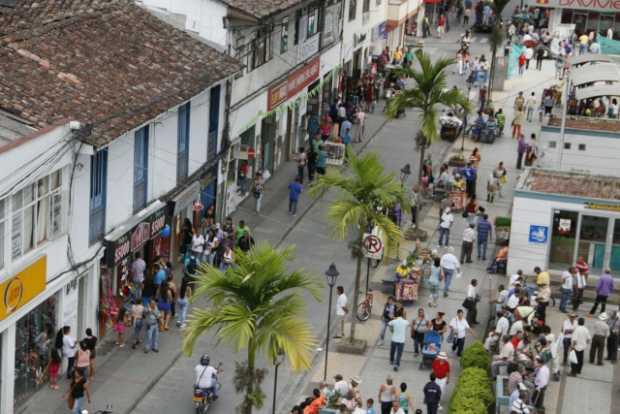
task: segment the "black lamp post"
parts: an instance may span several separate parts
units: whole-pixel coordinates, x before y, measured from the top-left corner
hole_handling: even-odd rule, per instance
[[[330,331],[332,304],[333,287],[335,286],[337,278],[340,275],[334,263],[332,263],[329,268],[325,273],[327,283],[329,287],[328,315],[327,324],[327,330],[325,350],[325,355],[324,370],[323,381],[326,381],[327,374],[328,358],[329,349]]]
[[[278,369],[282,363],[284,359],[284,353],[282,349],[278,349],[277,355],[275,357],[273,362],[274,364],[274,378],[273,395],[272,410],[272,414],[276,414],[276,405],[277,391]]]
[[[401,168],[400,172],[400,176],[401,186],[404,187],[404,184],[408,178],[411,174],[411,167],[409,163],[408,163],[403,167]]]

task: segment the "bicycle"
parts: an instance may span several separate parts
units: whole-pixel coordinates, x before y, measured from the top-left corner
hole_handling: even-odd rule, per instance
[[[373,297],[373,293],[368,293],[363,301],[359,304],[357,309],[356,316],[358,320],[363,322],[368,320],[372,313]]]

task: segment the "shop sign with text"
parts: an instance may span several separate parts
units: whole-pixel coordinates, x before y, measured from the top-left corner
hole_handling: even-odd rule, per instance
[[[302,67],[294,71],[288,76],[286,80],[270,88],[268,92],[268,111],[270,111],[281,103],[288,99],[293,97],[318,78],[320,74],[320,56],[317,56],[309,61]]]
[[[533,6],[538,6],[555,8],[580,9],[598,11],[620,11],[620,0],[534,0],[529,2]]]
[[[3,320],[44,291],[46,286],[46,256],[43,256],[12,277],[0,284],[0,320]]]

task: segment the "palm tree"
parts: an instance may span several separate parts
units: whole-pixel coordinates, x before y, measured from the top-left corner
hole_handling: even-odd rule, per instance
[[[334,236],[338,239],[352,238],[353,242],[349,245],[356,260],[356,272],[352,311],[356,312],[358,307],[361,281],[363,255],[362,251],[363,237],[364,233],[375,226],[383,236],[385,251],[389,251],[399,245],[402,235],[400,228],[385,214],[387,208],[393,207],[396,203],[400,203],[402,210],[407,209],[408,203],[404,189],[398,180],[390,173],[386,173],[376,153],[367,153],[359,158],[350,150],[347,154],[347,167],[345,175],[336,169],[329,169],[326,175],[320,176],[311,189],[311,194],[318,195],[329,189],[337,190],[338,198],[329,206],[328,217],[334,227]],[[350,333],[350,343],[355,342],[356,320],[353,316]]]
[[[203,265],[196,280],[192,302],[201,297],[208,298],[206,307],[195,307],[190,316],[183,340],[183,352],[190,356],[198,338],[208,331],[214,331],[218,342],[223,341],[233,346],[237,352],[247,350],[247,362],[236,365],[235,384],[238,392],[244,392],[244,398],[239,408],[242,414],[251,414],[253,407],[261,408],[265,396],[259,387],[265,372],[256,368],[256,357],[261,352],[271,361],[281,354],[285,354],[293,370],[310,368],[312,350],[316,343],[309,324],[304,317],[304,299],[300,292],[307,291],[318,301],[322,284],[302,270],[289,271],[286,264],[292,260],[294,248],[276,249],[267,243],[260,243],[247,252],[235,250],[235,265],[223,271],[210,265]]]
[[[438,137],[437,127],[438,121],[439,105],[462,108],[466,111],[470,111],[470,104],[467,97],[455,88],[447,90],[446,69],[456,62],[452,59],[441,58],[432,63],[430,56],[419,50],[415,53],[421,69],[403,68],[398,70],[400,75],[413,79],[415,85],[395,96],[389,104],[387,112],[389,117],[395,117],[399,110],[406,108],[419,108],[422,112],[421,126],[416,139],[420,153],[420,161],[418,179],[421,182],[426,148],[430,146]]]
[[[489,38],[489,42],[491,49],[491,63],[488,84],[488,97],[487,102],[491,102],[493,85],[495,76],[496,60],[497,49],[500,48],[504,41],[505,35],[501,15],[504,9],[510,0],[494,0],[494,4],[496,19]]]

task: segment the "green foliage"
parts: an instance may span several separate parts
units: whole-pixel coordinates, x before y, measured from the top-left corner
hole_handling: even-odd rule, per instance
[[[433,62],[429,56],[420,50],[415,53],[420,69],[404,68],[398,70],[398,75],[410,78],[415,82],[414,86],[395,96],[390,102],[387,111],[388,117],[396,117],[399,111],[406,108],[419,108],[422,112],[422,118],[420,131],[426,140],[426,147],[438,138],[437,126],[439,109],[440,104],[452,108],[460,108],[466,112],[471,111],[471,105],[467,97],[459,89],[447,89],[446,70],[454,63],[454,59],[439,59]]]
[[[202,265],[194,286],[193,304],[199,298],[207,298],[206,306],[194,306],[183,335],[183,352],[190,356],[198,338],[208,331],[213,331],[218,342],[226,342],[238,352],[246,350],[248,361],[238,365],[235,371],[235,384],[238,390],[245,389],[244,399],[239,408],[243,414],[252,413],[252,407],[261,407],[265,398],[260,387],[265,372],[255,367],[257,353],[263,353],[268,361],[273,361],[279,353],[285,354],[293,370],[309,369],[316,342],[305,314],[305,300],[300,291],[307,291],[318,301],[322,284],[301,269],[291,271],[287,268],[293,257],[293,248],[276,249],[267,243],[260,243],[247,252],[235,250],[235,264],[224,271],[210,265]]]
[[[462,369],[465,369],[473,367],[479,368],[484,370],[488,370],[491,362],[491,356],[484,347],[480,341],[475,341],[465,349],[461,357],[461,365]]]
[[[498,227],[510,227],[511,225],[511,217],[499,216],[495,218],[495,226]]]
[[[461,373],[450,402],[449,414],[487,414],[489,405],[493,403],[494,399],[493,393],[491,387],[491,382],[486,369],[472,367],[464,369]]]

